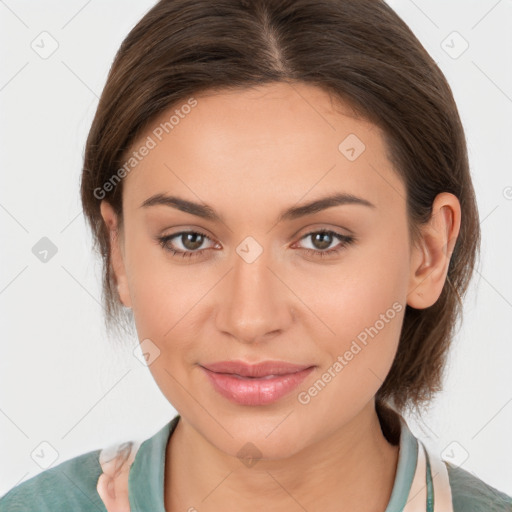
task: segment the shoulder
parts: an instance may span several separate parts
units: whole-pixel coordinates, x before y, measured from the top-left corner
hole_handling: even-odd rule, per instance
[[[100,449],[72,458],[42,472],[16,486],[0,498],[0,511],[5,512],[47,512],[92,511],[102,511],[106,510],[96,488],[98,479],[102,472],[99,460]]]
[[[512,498],[494,488],[467,471],[459,467],[446,463],[451,489],[454,512],[512,512]]]
[[[102,449],[93,450],[70,459],[44,471],[14,487],[0,498],[0,512],[7,512],[107,512],[102,498],[98,492],[98,481],[103,472],[118,471],[117,463],[128,459],[131,464],[136,453],[140,451],[139,464],[140,481],[146,482],[148,475],[147,470],[153,467],[163,468],[161,461],[165,455],[165,448],[168,437],[174,430],[181,416],[177,415],[152,436],[141,443],[137,440],[126,441],[122,443],[115,443]],[[143,495],[147,490],[143,487]]]

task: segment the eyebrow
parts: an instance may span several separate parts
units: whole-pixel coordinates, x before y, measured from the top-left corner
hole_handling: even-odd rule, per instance
[[[282,212],[278,218],[278,222],[293,220],[322,211],[329,208],[342,205],[361,205],[372,208],[376,208],[374,204],[367,200],[347,193],[336,193],[310,202],[299,206],[294,206]],[[159,193],[152,196],[144,201],[140,206],[143,208],[159,205],[171,207],[207,220],[224,222],[222,218],[213,208],[208,205],[194,202],[180,198],[176,196],[171,196]]]

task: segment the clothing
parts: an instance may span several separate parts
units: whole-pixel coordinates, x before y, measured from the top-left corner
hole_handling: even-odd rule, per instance
[[[12,489],[0,499],[0,512],[107,512],[106,507],[97,490],[103,473],[100,458],[101,453],[104,462],[109,459],[108,452],[97,449],[78,456],[46,470]],[[128,457],[136,452],[133,462],[128,458],[128,495],[131,512],[164,512],[164,474],[167,443],[181,417],[177,415],[152,436],[141,443],[123,443],[118,450],[109,450],[110,454],[123,453]],[[446,463],[454,512],[512,512],[512,497],[505,495],[464,470]],[[400,432],[398,466],[391,497],[385,512],[401,512],[406,505],[417,466],[421,445],[403,421]],[[427,490],[432,491],[433,483],[430,465],[427,457]]]

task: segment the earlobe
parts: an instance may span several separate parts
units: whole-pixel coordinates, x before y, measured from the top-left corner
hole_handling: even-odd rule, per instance
[[[437,195],[434,201],[430,220],[420,227],[421,236],[411,253],[411,260],[409,286],[407,298],[407,305],[417,309],[422,309],[432,306],[440,296],[445,283],[451,257],[460,228],[461,214],[460,204],[456,196],[450,193],[444,192]]]
[[[122,244],[122,238],[120,235],[120,231],[118,217],[111,204],[102,199],[100,206],[100,212],[109,232],[110,248],[110,256],[111,268],[114,275],[117,288],[120,300],[125,307],[132,307],[125,267]]]

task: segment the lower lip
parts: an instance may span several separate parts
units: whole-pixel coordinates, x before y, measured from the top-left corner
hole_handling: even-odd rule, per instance
[[[232,374],[216,373],[205,368],[201,367],[209,378],[215,390],[231,401],[241,405],[265,405],[275,402],[288,394],[293,390],[300,385],[313,369],[313,366],[298,372],[269,378],[243,378]]]

